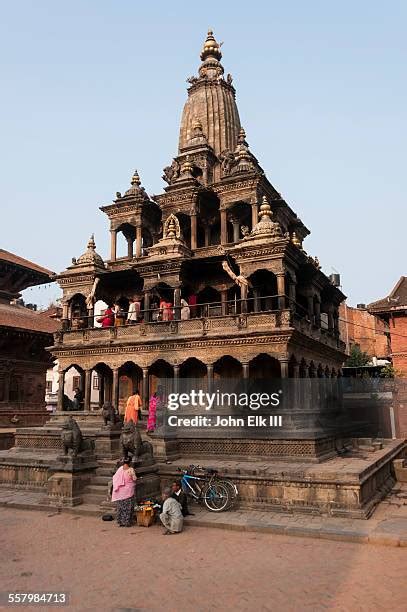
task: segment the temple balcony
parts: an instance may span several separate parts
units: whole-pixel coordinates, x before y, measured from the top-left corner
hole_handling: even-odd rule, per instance
[[[343,350],[345,345],[330,331],[316,327],[308,320],[295,316],[290,309],[222,315],[211,314],[186,320],[143,322],[133,325],[113,326],[108,328],[92,327],[86,327],[82,329],[68,330],[59,333],[56,338],[56,346],[71,346],[84,345],[91,346],[134,343],[141,343],[184,340],[233,336],[237,337],[276,333],[292,334],[296,330],[311,338],[332,348]]]

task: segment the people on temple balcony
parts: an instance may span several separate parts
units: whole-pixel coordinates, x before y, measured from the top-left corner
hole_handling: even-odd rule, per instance
[[[83,393],[77,386],[74,390],[74,397],[72,401],[73,406],[72,410],[81,410],[83,407],[83,397],[84,399]]]
[[[186,494],[182,489],[181,481],[179,480],[173,482],[171,487],[172,491],[171,497],[177,500],[180,505],[181,505],[181,509],[183,517],[190,515],[193,516],[193,513],[190,512],[188,508],[188,498]]]
[[[183,525],[183,517],[180,503],[171,496],[171,488],[164,488],[162,495],[163,502],[162,511],[160,515],[160,519],[165,529],[164,530],[163,535],[169,535],[179,533],[182,531]]]
[[[161,320],[164,321],[169,321],[173,320],[174,316],[172,303],[162,299],[159,306],[161,314]]]
[[[160,320],[160,315],[161,315],[159,307],[159,303],[157,299],[153,298],[150,305],[151,311],[151,320],[154,322]]]
[[[180,316],[181,320],[186,320],[190,319],[190,313],[191,315],[190,308],[187,301],[183,298],[182,298],[180,303],[181,305],[181,314]]]
[[[136,324],[139,320],[140,318],[141,304],[137,296],[133,296],[131,303],[130,301],[127,317],[127,324]]]
[[[141,414],[142,402],[138,389],[136,389],[132,395],[128,398],[125,411],[124,420],[125,423],[132,420],[136,425],[140,414]]]
[[[106,310],[104,312],[97,320],[98,323],[101,323],[102,328],[113,327],[115,318],[113,310],[111,306],[108,306]]]
[[[113,306],[114,317],[114,323],[115,327],[122,326],[125,324],[126,316],[126,314],[121,305],[117,302],[115,302]]]
[[[157,423],[157,419],[156,414],[159,400],[158,393],[154,392],[150,398],[149,403],[149,409],[147,425],[147,434],[151,434],[155,431]]]
[[[197,315],[197,295],[193,294],[191,294],[188,298],[188,303],[190,307],[190,316],[191,318],[195,318]]]
[[[133,468],[130,466],[129,461],[125,459],[114,475],[113,478],[112,497],[112,501],[117,503],[117,522],[120,527],[129,527],[133,524],[134,511],[135,487],[137,478]]]

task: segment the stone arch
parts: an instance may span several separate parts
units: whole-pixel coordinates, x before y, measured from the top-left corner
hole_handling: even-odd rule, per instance
[[[77,292],[69,299],[68,304],[68,317],[71,322],[71,329],[80,329],[88,327],[88,311],[86,303],[86,297],[82,292]]]
[[[142,388],[142,370],[138,365],[131,361],[127,361],[119,367],[118,375],[119,377],[119,385],[118,392],[119,398],[118,403],[119,413],[124,414],[127,401],[130,395],[132,395],[136,389],[141,390]]]
[[[213,316],[221,313],[221,295],[218,290],[211,286],[207,285],[202,290],[197,293],[197,303],[199,316],[204,317]]]
[[[124,258],[132,258],[134,249],[134,242],[136,238],[136,227],[132,224],[126,222],[119,225],[116,229],[117,240],[116,255],[117,259]]]
[[[249,299],[249,310],[253,312],[276,310],[278,309],[278,301],[277,280],[276,276],[272,271],[262,268],[252,273],[248,278],[250,283],[250,287],[248,295]]]
[[[274,356],[265,353],[261,353],[252,359],[249,363],[249,378],[267,379],[272,378],[281,378],[281,368],[279,360]]]
[[[202,379],[207,377],[207,367],[205,363],[194,357],[190,357],[180,364],[179,375],[180,379],[181,378]]]
[[[242,365],[239,360],[229,355],[224,355],[215,362],[213,370],[215,379],[226,378],[234,379],[235,378],[242,378]]]
[[[172,389],[174,373],[173,366],[163,359],[159,358],[153,362],[148,369],[148,381],[150,398],[155,391],[156,393],[160,386],[163,391],[164,396],[168,396]]]
[[[98,362],[93,368],[92,384],[91,403],[92,405],[92,395],[95,396],[95,400],[99,408],[101,408],[105,402],[112,402],[113,374],[112,370],[105,362]],[[95,389],[94,380],[97,379],[97,389]]]

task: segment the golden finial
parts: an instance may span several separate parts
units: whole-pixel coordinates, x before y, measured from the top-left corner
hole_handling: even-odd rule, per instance
[[[138,173],[137,170],[135,170],[131,180],[131,185],[135,185],[139,186],[141,183],[141,181]]]
[[[301,249],[302,248],[302,244],[301,241],[297,235],[295,231],[292,234],[291,240],[293,244],[297,247]]]
[[[192,174],[193,169],[193,165],[189,160],[188,158],[187,158],[182,166],[182,174]]]
[[[259,218],[262,219],[265,217],[267,217],[271,218],[272,214],[271,208],[269,204],[266,196],[264,195],[262,199],[262,203],[260,207],[260,210],[258,214]]]
[[[96,248],[95,242],[94,239],[94,234],[92,233],[88,242],[87,247],[88,250],[93,250],[93,252]]]
[[[203,62],[207,57],[211,56],[220,61],[222,54],[220,50],[220,46],[215,39],[213,35],[213,30],[209,29],[200,57]]]

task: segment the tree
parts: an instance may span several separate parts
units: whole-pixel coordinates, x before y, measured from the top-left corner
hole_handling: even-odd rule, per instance
[[[346,362],[346,367],[359,367],[366,366],[371,360],[370,356],[365,352],[361,350],[359,345],[355,344],[351,348],[349,357]]]

